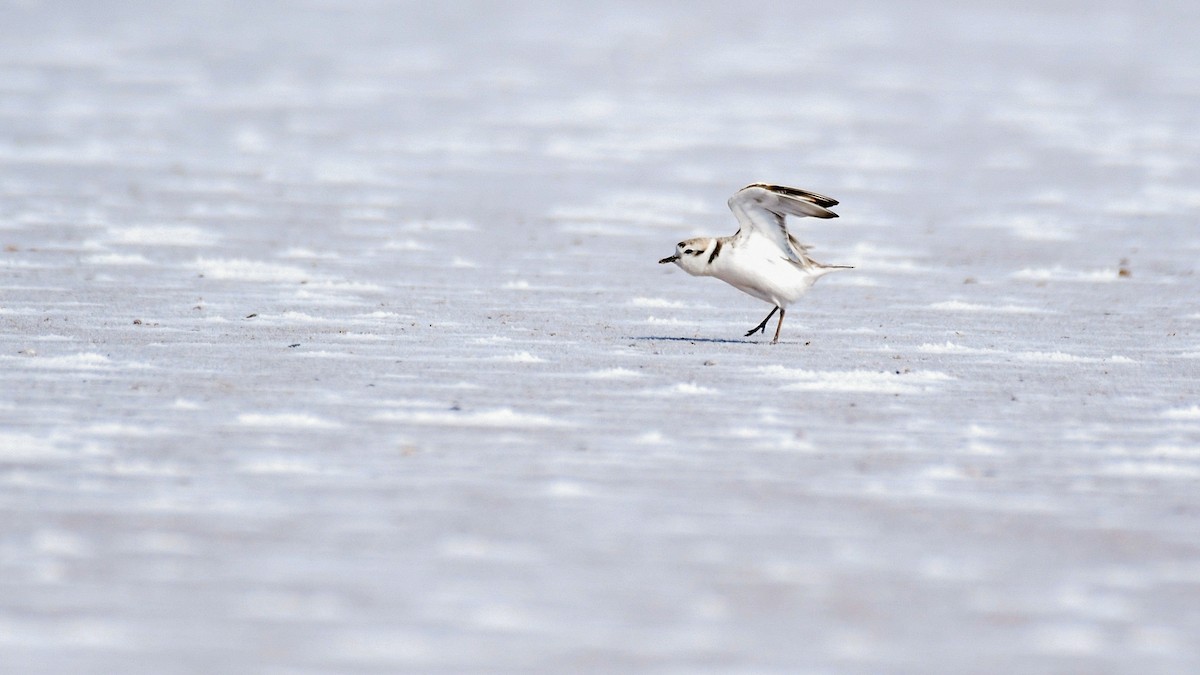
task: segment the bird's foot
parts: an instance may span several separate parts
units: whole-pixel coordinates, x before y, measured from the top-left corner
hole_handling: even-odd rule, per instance
[[[766,322],[764,319],[764,322],[760,324],[746,333],[745,332],[745,337],[753,336],[756,332],[761,332],[765,334]]]
[[[780,308],[775,306],[762,322],[745,334],[745,337],[749,337],[753,335],[757,332],[761,332],[765,335],[766,326],[769,321]],[[776,339],[779,337],[776,334]]]

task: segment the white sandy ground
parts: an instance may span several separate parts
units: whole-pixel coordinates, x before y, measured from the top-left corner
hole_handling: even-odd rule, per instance
[[[1200,17],[1194,3],[869,3],[800,6],[538,5],[353,2],[85,3],[24,1],[0,4],[0,672],[18,673],[619,672],[1200,672],[1200,187]],[[723,285],[655,264],[682,236],[733,232],[723,200],[756,179],[796,185],[839,197],[841,220],[799,224],[819,259],[858,268],[826,279],[789,314],[780,346],[741,337],[769,308]]]

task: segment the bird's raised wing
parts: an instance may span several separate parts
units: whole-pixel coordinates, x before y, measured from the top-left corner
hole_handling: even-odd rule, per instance
[[[834,218],[839,216],[827,208],[839,204],[836,200],[814,193],[790,187],[756,183],[741,189],[729,199],[728,204],[741,226],[733,240],[751,236],[763,236],[777,245],[784,256],[798,263],[812,264],[805,253],[807,248],[788,232],[785,222],[786,215]]]

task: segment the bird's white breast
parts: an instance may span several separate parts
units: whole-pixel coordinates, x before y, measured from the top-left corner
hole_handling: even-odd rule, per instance
[[[805,269],[787,259],[777,246],[757,236],[737,245],[726,245],[721,253],[710,265],[710,274],[748,294],[778,306],[785,307],[795,301],[809,289],[820,275],[814,270]]]

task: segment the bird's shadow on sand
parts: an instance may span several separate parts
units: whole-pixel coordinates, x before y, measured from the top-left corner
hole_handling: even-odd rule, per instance
[[[667,336],[631,336],[626,339],[645,341],[669,341],[699,343],[732,344],[748,344],[755,345],[768,343],[761,340],[741,339],[691,338],[687,337]]]

